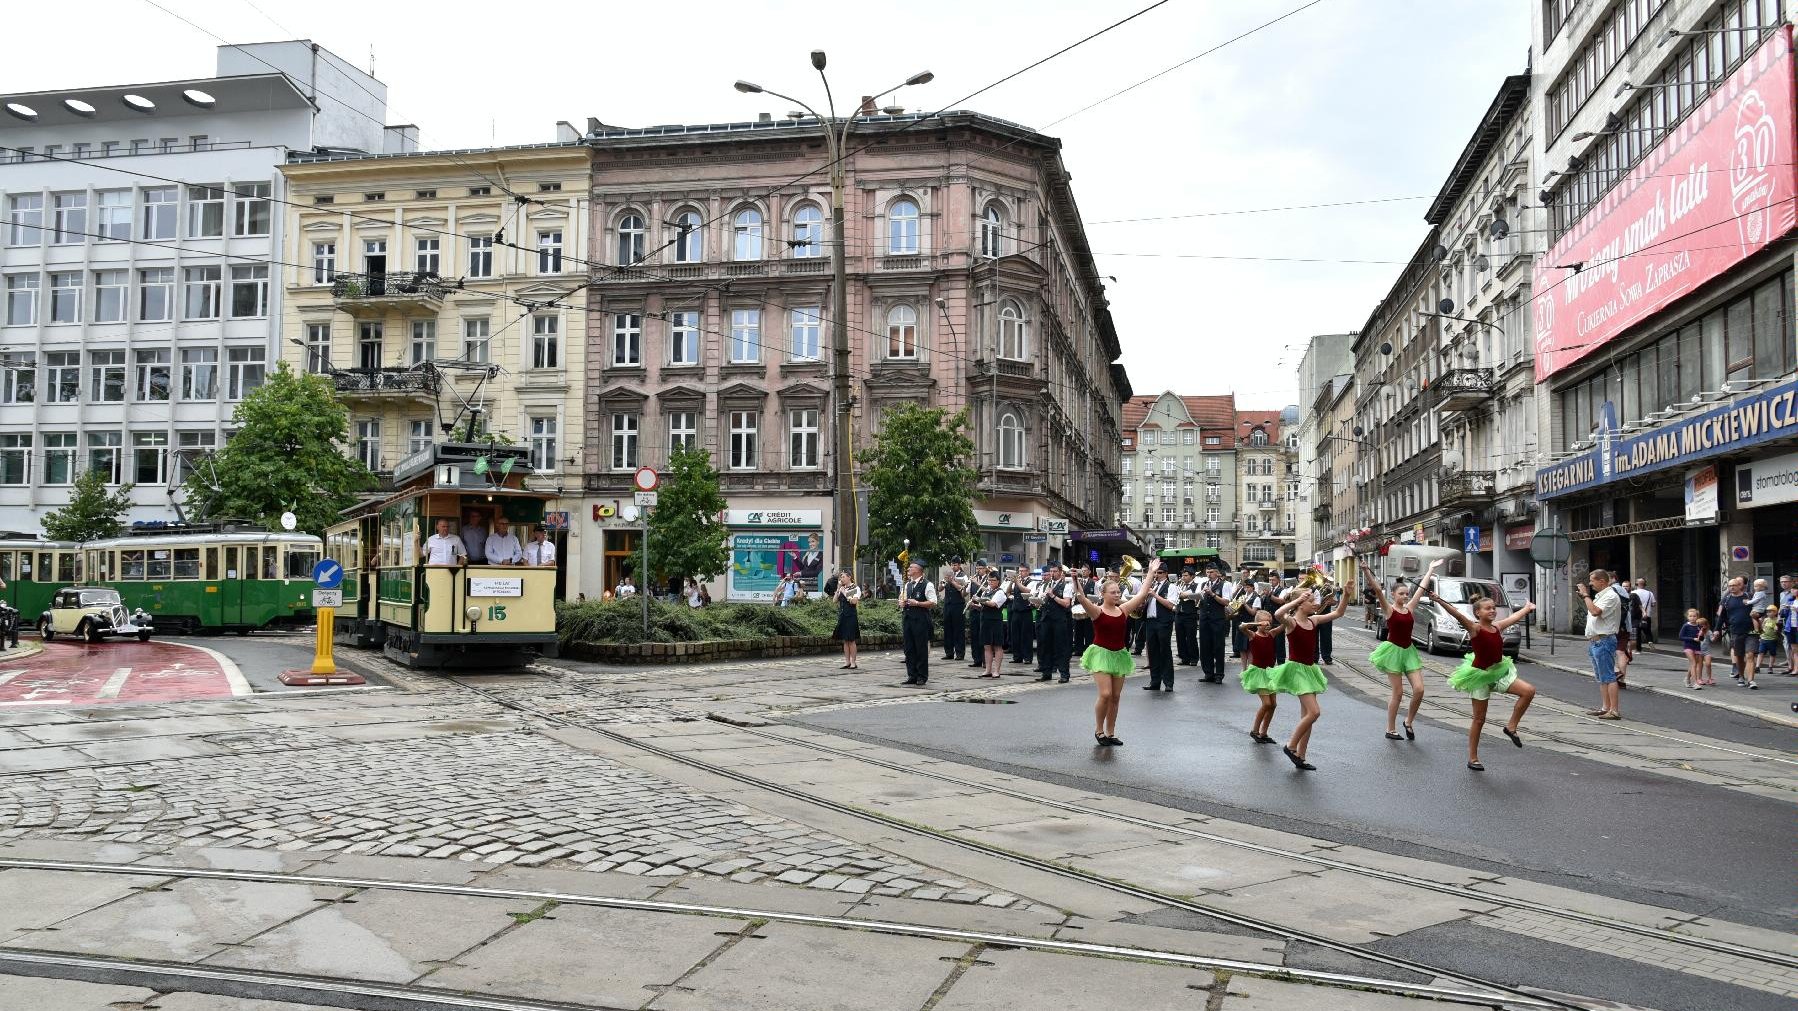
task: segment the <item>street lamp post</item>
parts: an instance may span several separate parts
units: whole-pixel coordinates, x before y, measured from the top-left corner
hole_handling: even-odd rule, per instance
[[[829,117],[820,114],[806,102],[743,80],[735,82],[735,90],[746,94],[765,93],[800,106],[819,121],[830,159],[833,235],[830,243],[833,273],[832,316],[832,379],[835,433],[834,468],[834,524],[839,570],[852,570],[859,531],[855,531],[856,517],[852,478],[853,450],[849,424],[851,393],[851,358],[847,322],[846,223],[845,201],[847,140],[856,116],[852,113],[841,121],[839,132],[834,100],[825,71],[827,61],[825,51],[815,50],[810,53],[811,64],[819,74],[825,90]],[[906,86],[927,83],[935,76],[928,70],[909,77],[903,83],[873,97],[878,98]]]

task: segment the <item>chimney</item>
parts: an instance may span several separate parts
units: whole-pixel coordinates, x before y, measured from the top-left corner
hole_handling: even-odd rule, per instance
[[[757,118],[757,123],[772,123],[773,119],[772,114],[768,112],[759,112]]]
[[[556,143],[570,143],[579,142],[582,138],[581,132],[568,121],[556,121]]]
[[[599,133],[604,125],[598,117],[589,116],[586,120],[587,126],[587,133],[590,135]]]
[[[419,127],[411,124],[398,124],[384,127],[383,153],[391,154],[416,152],[419,147]]]
[[[856,114],[859,116],[871,116],[876,115],[875,96],[864,95],[861,100],[861,104]]]

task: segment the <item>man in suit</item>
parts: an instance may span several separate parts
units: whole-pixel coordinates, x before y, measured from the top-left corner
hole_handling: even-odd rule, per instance
[[[988,566],[983,562],[978,562],[975,567],[966,614],[966,638],[968,653],[972,660],[967,666],[974,668],[985,667],[983,622],[981,618],[986,608],[984,589]]]
[[[1042,657],[1042,673],[1037,680],[1045,682],[1058,675],[1062,683],[1070,681],[1070,655],[1072,646],[1073,624],[1071,611],[1073,596],[1069,580],[1060,562],[1051,564],[1045,577],[1041,598],[1041,629],[1040,646]]]
[[[1077,604],[1073,606],[1080,612],[1073,615],[1073,626],[1072,656],[1079,657],[1093,641],[1092,616]],[[1097,599],[1097,590],[1093,567],[1089,564],[1082,564],[1075,578],[1079,581],[1081,590],[1088,599]]]
[[[901,589],[900,604],[903,610],[902,625],[902,639],[907,675],[906,685],[924,686],[928,678],[928,663],[932,628],[931,611],[938,603],[934,584],[924,579],[922,563],[914,561],[909,564],[906,579]]]
[[[1021,567],[1014,570],[1012,580],[1008,585],[1007,619],[1006,624],[1012,656],[1011,664],[1034,663],[1034,624],[1029,596],[1029,572]]]
[[[1174,691],[1174,667],[1171,639],[1177,604],[1167,595],[1171,592],[1166,573],[1157,573],[1151,595],[1143,607],[1143,625],[1149,662],[1150,683],[1144,686],[1145,690],[1164,690],[1170,692]]]
[[[1228,604],[1233,587],[1224,581],[1216,565],[1208,565],[1198,588],[1198,617],[1199,655],[1204,681],[1221,684],[1225,674],[1224,643],[1229,626]]]
[[[959,557],[950,559],[950,570],[943,580],[942,604],[943,608],[943,644],[945,652],[942,658],[946,660],[957,660],[965,658],[964,620],[967,603],[967,578],[962,571],[963,560]]]
[[[1199,604],[1193,570],[1189,567],[1183,570],[1175,590],[1177,609],[1175,621],[1175,637],[1179,666],[1194,666],[1199,664],[1199,651],[1197,633]]]

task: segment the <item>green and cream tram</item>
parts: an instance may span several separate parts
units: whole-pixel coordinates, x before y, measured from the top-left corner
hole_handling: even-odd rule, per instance
[[[140,607],[152,614],[158,631],[195,632],[231,631],[244,635],[257,629],[311,625],[315,616],[311,605],[312,569],[321,556],[321,539],[308,534],[281,532],[220,532],[203,524],[191,528],[163,527],[82,545],[87,583],[116,589],[128,605]]]
[[[495,517],[506,517],[521,546],[528,543],[530,530],[543,523],[545,502],[555,496],[522,487],[531,470],[523,447],[442,443],[403,459],[393,473],[397,492],[346,511],[344,521],[326,530],[325,553],[344,566],[343,603],[335,618],[334,633],[340,642],[366,648],[379,648],[396,661],[420,668],[514,666],[534,655],[555,656],[557,649],[555,602],[557,571],[555,565],[427,564],[426,541],[443,520],[460,543],[464,522],[473,521],[490,532]]]
[[[0,590],[0,598],[16,608],[24,621],[30,622],[50,606],[51,599],[58,590],[77,583],[81,575],[81,546],[75,542],[54,541],[28,536],[8,536],[0,539],[0,579],[5,585]]]

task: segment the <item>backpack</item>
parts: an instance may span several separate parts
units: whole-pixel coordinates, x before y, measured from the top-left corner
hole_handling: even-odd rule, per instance
[[[1622,589],[1620,585],[1613,585],[1612,590],[1619,593],[1622,597],[1624,602],[1619,625],[1619,634],[1634,636],[1635,632],[1639,627],[1642,619],[1641,601],[1632,593]]]

